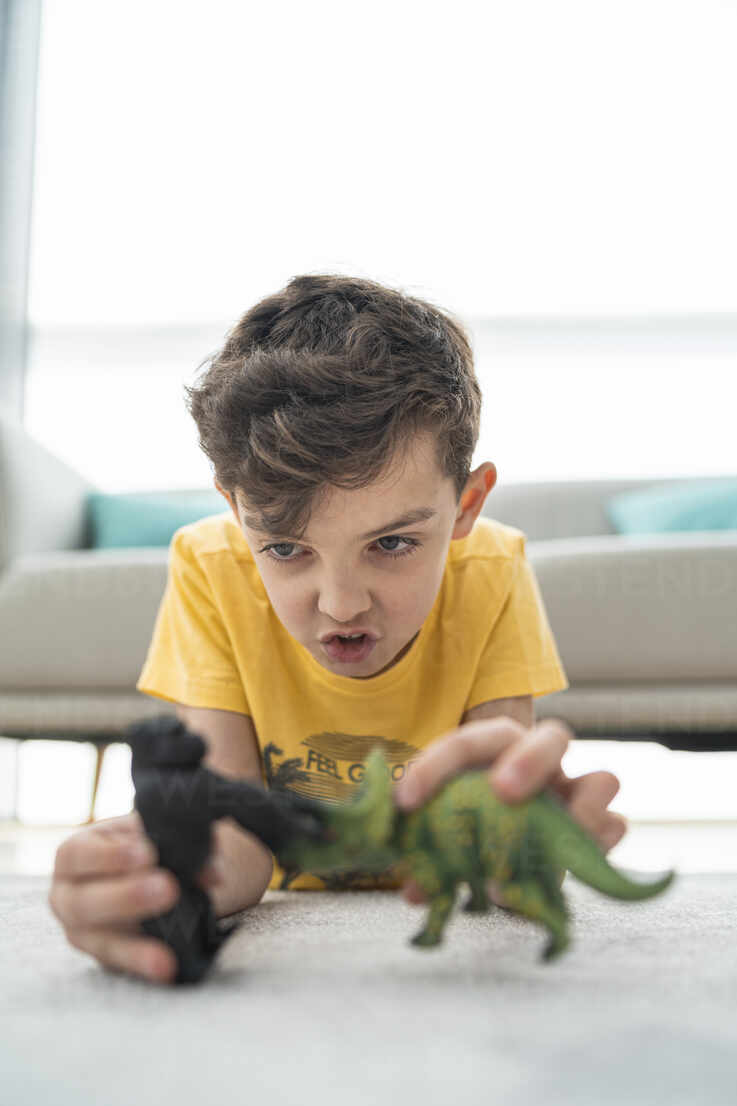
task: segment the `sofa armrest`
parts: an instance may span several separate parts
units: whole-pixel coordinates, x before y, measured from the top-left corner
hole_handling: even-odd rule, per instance
[[[33,438],[21,424],[0,413],[0,574],[14,558],[29,553],[85,548],[89,545],[85,507],[87,493],[98,489]]]

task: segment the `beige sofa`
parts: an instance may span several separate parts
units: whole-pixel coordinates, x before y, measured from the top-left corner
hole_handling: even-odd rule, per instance
[[[600,735],[619,739],[647,737],[675,748],[737,748],[737,530],[628,537],[614,535],[603,508],[608,496],[644,484],[636,479],[499,485],[486,500],[485,513],[522,529],[571,688],[536,700],[537,716],[555,715],[566,719],[581,737]],[[0,735],[24,738],[37,737],[92,741],[102,751],[132,721],[168,708],[135,689],[167,578],[167,548],[90,549],[84,497],[97,488],[0,414]]]

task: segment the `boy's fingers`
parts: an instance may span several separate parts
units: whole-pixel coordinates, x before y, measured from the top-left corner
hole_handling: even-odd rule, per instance
[[[218,881],[216,874],[211,863],[207,863],[202,868],[195,878],[195,882],[202,888],[206,890],[215,885]]]
[[[573,778],[569,778],[560,766],[556,773],[549,778],[546,785],[557,793],[567,805],[575,782]]]
[[[120,971],[129,972],[159,982],[173,982],[178,966],[175,953],[162,942],[154,939],[99,929],[73,929],[67,931],[67,938],[74,947],[93,956],[106,967]]]
[[[615,812],[608,812],[606,822],[599,835],[599,842],[605,854],[618,843],[628,830],[628,822],[625,817]]]
[[[628,828],[628,821],[623,815],[604,809],[620,790],[620,782],[614,774],[606,771],[592,772],[580,777],[568,778],[560,768],[556,775],[549,779],[547,785],[562,798],[569,812],[575,818],[591,832],[605,852],[610,850],[624,836]],[[597,777],[592,785],[587,780]],[[594,793],[588,790],[593,786]],[[599,812],[598,818],[596,814],[597,808]]]
[[[224,880],[225,872],[225,868],[222,858],[218,855],[210,858],[203,866],[198,876],[198,883],[205,889],[216,886]]]
[[[120,835],[95,832],[93,829],[75,834],[63,841],[55,854],[54,879],[82,879],[99,875],[122,873],[134,868],[157,864],[158,850],[146,835]]]
[[[416,761],[411,764],[405,777],[394,787],[394,801],[403,809],[415,808],[429,799],[446,781],[462,771],[486,767],[507,747],[520,741],[525,728],[516,721],[506,718],[472,721],[433,742]]]
[[[523,730],[523,737],[503,750],[488,775],[490,784],[496,795],[504,802],[512,803],[530,798],[551,782],[560,770],[561,761],[569,742],[574,736],[567,724],[559,719],[552,718],[543,720],[530,730]]]
[[[548,783],[552,773],[560,773],[560,762],[569,742],[575,736],[567,723],[557,718],[544,719],[529,730],[515,720],[505,717],[493,719],[481,719],[468,723],[434,742],[410,767],[406,776],[394,787],[394,802],[404,810],[415,809],[434,795],[445,782],[460,772],[494,764],[489,780],[495,792],[503,801],[514,802],[530,797]],[[505,778],[510,772],[513,778]]]
[[[620,783],[616,776],[607,771],[595,771],[572,780],[567,806],[568,813],[604,847],[610,848],[622,836],[626,829],[626,823],[621,816],[605,810],[620,789]],[[623,824],[624,828],[615,841],[609,839]]]
[[[422,889],[419,885],[413,878],[409,877],[402,885],[401,890],[402,895],[407,902],[413,904],[418,904],[426,901],[426,897]]]
[[[52,885],[48,900],[51,910],[66,928],[89,928],[98,926],[115,925],[161,913],[173,907],[180,897],[181,888],[173,873],[162,869],[151,869],[150,871],[106,879],[101,878],[80,881],[56,880]],[[149,893],[153,875],[158,889]]]
[[[568,798],[568,809],[572,816],[582,820],[592,817],[601,817],[605,809],[619,791],[620,783],[618,779],[612,772],[600,771],[591,772],[571,780],[571,787]]]
[[[133,808],[128,814],[105,819],[97,820],[89,827],[94,831],[112,835],[119,834],[143,833],[145,828],[139,812]]]

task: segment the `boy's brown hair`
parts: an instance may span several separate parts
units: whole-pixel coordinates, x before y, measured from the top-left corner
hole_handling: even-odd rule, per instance
[[[335,274],[297,275],[282,289],[251,307],[230,331],[222,349],[197,367],[209,366],[199,386],[186,388],[186,406],[198,426],[200,447],[210,459],[220,486],[234,497],[239,488],[255,529],[302,538],[313,509],[330,485],[348,490],[365,487],[385,475],[418,431],[430,430],[435,437],[438,468],[454,482],[457,501],[463,492],[478,437],[481,401],[469,340],[460,322],[434,305],[369,280]]]

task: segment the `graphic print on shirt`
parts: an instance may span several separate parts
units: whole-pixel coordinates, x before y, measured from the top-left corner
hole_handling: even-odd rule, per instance
[[[268,787],[278,790],[291,790],[301,795],[325,801],[350,801],[363,778],[366,759],[373,748],[380,747],[390,767],[392,778],[395,782],[403,777],[409,764],[421,751],[407,742],[377,736],[355,735],[327,731],[309,736],[301,742],[306,751],[304,757],[289,757],[277,763],[275,758],[283,755],[283,751],[273,743],[267,744],[263,751],[264,768]],[[381,877],[371,872],[354,871],[319,876],[329,890],[360,887],[364,889],[381,885]],[[286,873],[280,888],[284,889],[299,873],[295,871]]]

